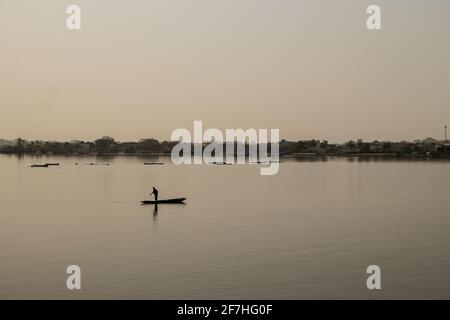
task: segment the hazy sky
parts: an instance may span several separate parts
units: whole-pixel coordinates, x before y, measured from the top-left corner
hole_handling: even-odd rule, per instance
[[[92,139],[108,134],[122,141],[150,137],[168,140],[172,131],[177,128],[192,128],[194,120],[203,120],[205,127],[228,128],[279,128],[281,137],[292,139],[316,138],[337,141],[360,138],[367,139],[409,140],[431,136],[441,139],[444,125],[450,123],[450,1],[446,0],[304,0],[89,0],[0,0],[0,138],[55,139]],[[373,32],[366,29],[366,9],[369,4],[381,5],[383,30]],[[82,9],[82,31],[66,30],[66,7],[77,3]]]

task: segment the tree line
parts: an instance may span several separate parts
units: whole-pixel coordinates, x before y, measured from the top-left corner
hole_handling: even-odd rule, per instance
[[[45,141],[38,140],[30,141],[20,138],[16,139],[14,143],[7,145],[0,146],[0,152],[6,154],[52,154],[59,155],[82,154],[137,154],[142,153],[165,154],[170,154],[172,149],[178,142],[159,141],[152,138],[146,139],[142,139],[136,142],[118,142],[113,137],[105,136],[94,141],[75,141],[67,142]],[[413,142],[408,142],[404,141],[400,142],[380,141],[365,142],[361,139],[353,140],[340,144],[332,144],[325,140],[305,140],[293,141],[281,140],[279,143],[279,153],[282,155],[309,153],[322,155],[333,154],[339,155],[352,154],[382,154],[411,155],[450,154],[450,146],[447,141],[439,141],[429,138],[422,140],[417,140]],[[270,143],[268,148],[270,151]]]

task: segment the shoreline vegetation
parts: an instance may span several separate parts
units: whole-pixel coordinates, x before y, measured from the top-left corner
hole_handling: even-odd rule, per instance
[[[450,140],[437,140],[430,137],[422,140],[393,142],[389,141],[378,141],[366,142],[360,139],[339,144],[329,143],[324,140],[306,140],[294,141],[280,140],[279,145],[279,156],[284,157],[304,157],[327,156],[374,156],[397,157],[431,157],[450,156]],[[142,139],[137,142],[119,142],[110,137],[106,136],[94,141],[77,141],[63,142],[34,140],[30,141],[19,138],[13,141],[1,140],[0,153],[4,154],[25,155],[148,155],[161,156],[170,155],[172,150],[179,142],[159,141],[155,139]],[[227,147],[233,142],[223,143],[224,155]],[[267,147],[270,154],[271,146],[270,142]],[[247,154],[249,147],[247,143],[245,149]],[[234,142],[234,148],[237,148],[238,143]],[[203,144],[204,148],[208,143]]]

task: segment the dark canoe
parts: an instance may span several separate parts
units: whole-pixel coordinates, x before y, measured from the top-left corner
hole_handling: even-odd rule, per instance
[[[48,164],[40,165],[35,164],[30,166],[33,168],[48,168],[49,166]]]
[[[165,163],[159,162],[146,162],[148,163],[144,163],[144,165],[162,165]]]
[[[143,205],[144,204],[179,204],[183,203],[186,199],[187,198],[175,198],[176,199],[157,200],[159,201],[149,200],[141,201]]]

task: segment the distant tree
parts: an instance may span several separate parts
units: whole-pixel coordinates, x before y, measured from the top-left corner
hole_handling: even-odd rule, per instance
[[[362,150],[363,146],[363,144],[364,144],[362,139],[358,139],[356,143],[357,146],[359,150]]]
[[[138,146],[138,147],[141,152],[161,152],[162,148],[161,145],[158,140],[154,139],[143,139],[139,141]]]
[[[125,144],[121,144],[120,147],[122,151],[128,154],[132,154],[136,153],[137,149],[137,147],[135,143],[129,143]]]
[[[111,137],[107,136],[105,136],[100,139],[95,140],[95,142],[97,153],[107,153],[111,152],[113,148],[116,144],[115,140]]]
[[[162,142],[161,143],[161,152],[166,153],[170,153],[175,145],[178,143],[176,142],[172,142],[164,141]]]
[[[292,148],[292,151],[295,153],[300,153],[304,152],[306,147],[306,143],[302,141],[297,141]]]
[[[17,153],[23,153],[25,152],[26,140],[23,139],[19,137],[16,141],[16,147]]]
[[[352,140],[351,140],[347,142],[346,145],[346,146],[350,148],[354,148],[356,145],[356,143]]]

